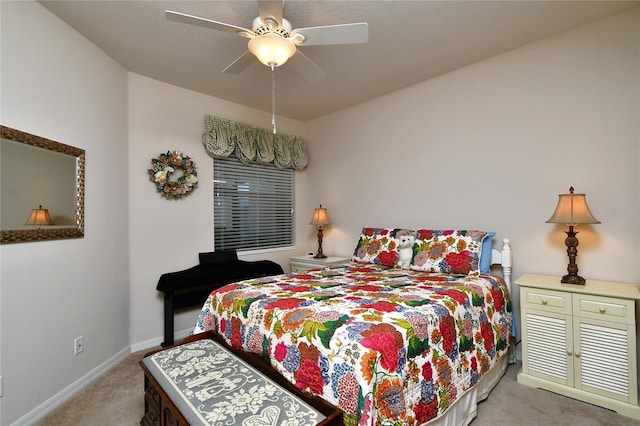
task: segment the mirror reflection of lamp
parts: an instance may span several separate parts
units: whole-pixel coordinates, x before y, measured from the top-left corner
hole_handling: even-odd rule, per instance
[[[320,206],[319,208],[315,208],[310,224],[317,226],[318,230],[317,234],[318,242],[318,251],[314,258],[323,259],[327,257],[323,252],[322,248],[323,230],[323,226],[331,224],[327,213],[327,209]]]
[[[31,213],[29,217],[25,223],[25,225],[46,226],[55,225],[49,213],[48,209],[43,209],[41,204],[38,209],[32,209]]]

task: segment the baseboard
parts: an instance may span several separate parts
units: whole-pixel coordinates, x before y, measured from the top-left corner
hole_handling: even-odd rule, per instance
[[[164,336],[154,338],[144,341],[132,344],[131,347],[131,353],[133,353],[154,348],[159,347],[164,340]],[[177,341],[183,339],[188,336],[193,332],[193,327],[188,329],[181,330],[174,333],[174,341]]]
[[[11,426],[23,426],[31,425],[45,416],[79,392],[92,382],[111,368],[121,362],[129,355],[136,352],[146,350],[160,346],[165,337],[158,337],[144,341],[136,343],[124,349],[65,388],[38,406],[30,412],[16,421]],[[174,335],[175,340],[183,339],[192,333],[193,328],[177,331]]]
[[[131,354],[131,349],[127,347],[86,374],[41,404],[30,412],[13,423],[12,426],[30,425],[44,417],[56,408],[65,402],[111,368],[124,360]]]

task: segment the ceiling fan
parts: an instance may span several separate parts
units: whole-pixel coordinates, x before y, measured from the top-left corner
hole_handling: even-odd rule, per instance
[[[236,74],[242,72],[256,59],[273,69],[282,65],[290,59],[290,64],[309,81],[317,81],[325,75],[324,71],[315,64],[297,48],[304,46],[366,43],[368,39],[368,23],[343,24],[292,29],[291,23],[283,18],[283,0],[258,0],[259,16],[254,19],[251,30],[237,26],[169,10],[164,11],[166,18],[173,21],[195,25],[211,29],[237,34],[248,39],[248,50],[222,71],[226,73]]]

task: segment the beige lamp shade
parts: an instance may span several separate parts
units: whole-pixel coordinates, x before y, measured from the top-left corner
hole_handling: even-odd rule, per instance
[[[47,209],[43,209],[41,204],[38,209],[32,209],[31,213],[29,217],[25,223],[25,225],[31,225],[42,226],[55,225]]]
[[[310,224],[313,225],[320,226],[329,225],[330,223],[326,208],[322,208],[321,204],[319,208],[315,208]]]
[[[574,187],[570,187],[570,194],[560,194],[556,209],[552,216],[545,223],[555,223],[572,225],[583,224],[597,224],[602,223],[596,219],[590,211],[586,201],[586,197],[585,194],[574,194]]]

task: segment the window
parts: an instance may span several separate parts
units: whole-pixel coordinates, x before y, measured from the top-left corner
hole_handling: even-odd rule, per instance
[[[294,244],[295,219],[294,214],[294,169],[278,169],[274,165],[248,164],[242,163],[235,156],[224,159],[214,159],[214,241],[216,250],[235,249],[240,251],[288,247]]]

